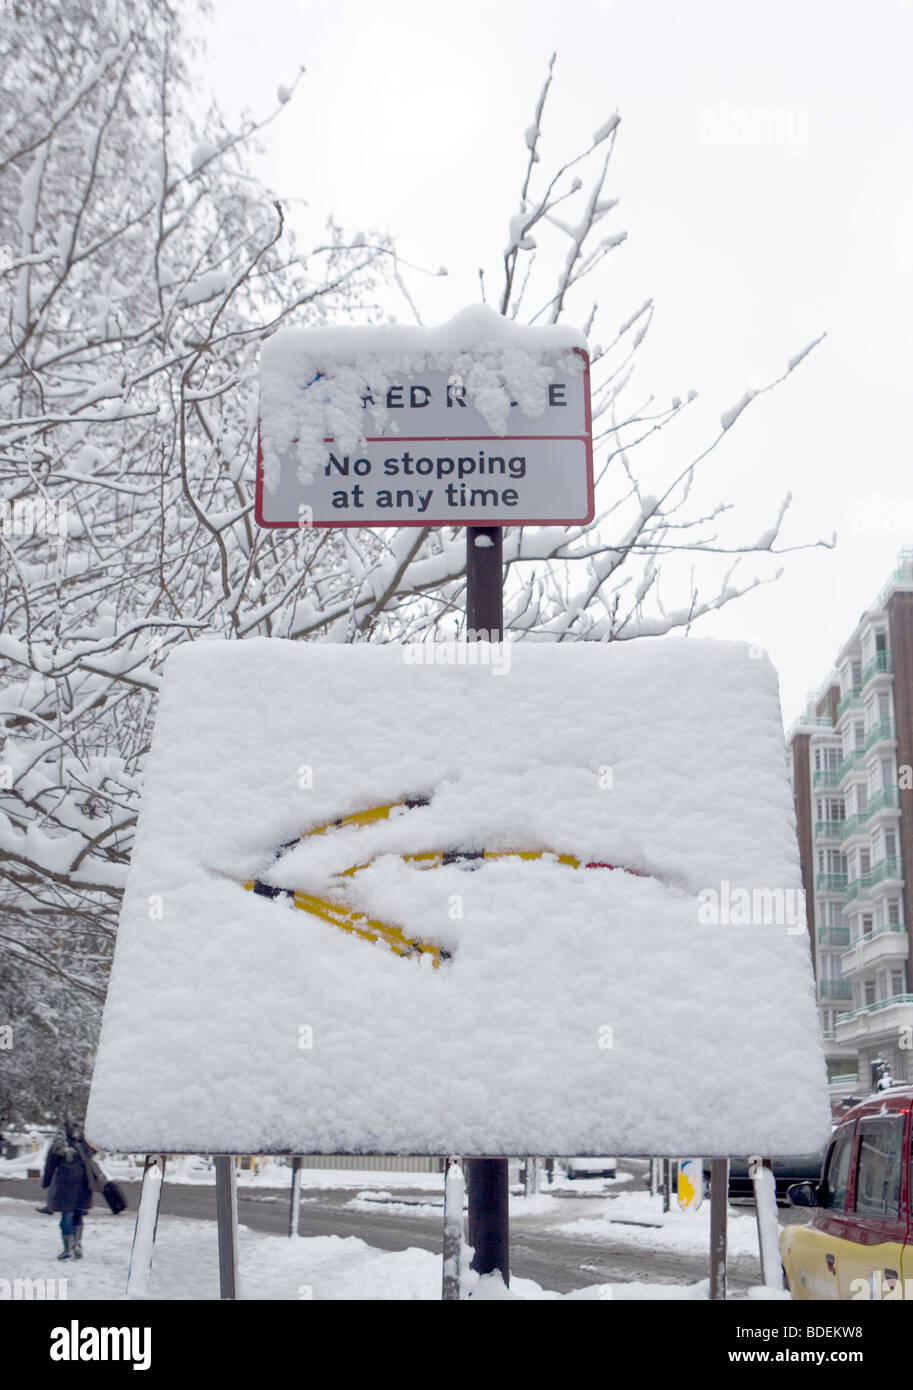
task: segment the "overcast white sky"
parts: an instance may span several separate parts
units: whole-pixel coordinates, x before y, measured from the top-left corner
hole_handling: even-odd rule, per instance
[[[901,546],[913,544],[913,455],[908,422],[913,370],[913,0],[505,0],[448,4],[437,0],[215,0],[207,80],[227,115],[266,111],[302,63],[308,71],[293,101],[267,133],[259,171],[281,198],[308,200],[298,217],[334,215],[347,229],[387,229],[408,261],[450,271],[446,280],[413,274],[409,283],[428,323],[479,300],[478,266],[494,279],[524,169],[524,134],[553,49],[558,55],[541,159],[575,153],[616,107],[623,117],[606,190],[621,201],[604,226],[629,233],[627,241],[604,262],[593,288],[604,310],[604,339],[646,298],[654,297],[657,315],[641,351],[632,400],[700,391],[696,415],[664,441],[651,466],[667,477],[718,429],[719,414],[826,328],[829,337],[783,386],[751,404],[704,472],[705,496],[736,503],[740,535],[753,541],[771,522],[786,491],[795,495],[783,539],[794,545],[838,532],[838,548],[786,555],[784,578],[698,625],[696,633],[761,641],[779,668],[787,723],[826,674],[841,643],[884,581]],[[896,510],[862,532],[860,503],[878,493],[911,513],[902,534]],[[741,122],[764,109],[779,122],[748,144],[737,143]],[[746,576],[772,572],[764,556],[745,562]]]

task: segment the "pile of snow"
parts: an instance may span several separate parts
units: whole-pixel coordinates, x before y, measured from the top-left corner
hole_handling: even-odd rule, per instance
[[[567,1235],[597,1237],[609,1244],[621,1238],[636,1239],[637,1245],[659,1250],[670,1250],[701,1255],[709,1251],[710,1231],[710,1202],[707,1196],[699,1209],[683,1211],[673,1196],[669,1212],[662,1212],[662,1197],[643,1192],[629,1192],[616,1195],[606,1205],[600,1218],[584,1217],[561,1224],[557,1229]],[[756,1213],[753,1207],[729,1207],[727,1217],[727,1256],[733,1259],[740,1256],[758,1258],[759,1240]],[[775,1233],[773,1249],[777,1249]],[[775,1261],[779,1272],[779,1256]]]
[[[86,1122],[93,1143],[122,1151],[268,1153],[731,1154],[814,1151],[831,1131],[807,937],[801,917],[754,921],[743,904],[797,903],[800,878],[793,805],[785,774],[775,671],[747,645],[688,640],[599,644],[519,644],[507,666],[418,664],[396,645],[325,646],[261,640],[186,644],[168,660]],[[327,895],[450,956],[410,958],[241,885],[258,877],[278,888]],[[341,816],[418,797],[427,803],[303,840],[276,861],[276,848]],[[552,858],[459,861],[429,868],[402,855],[480,851],[551,851]],[[622,867],[574,869],[558,854]]]

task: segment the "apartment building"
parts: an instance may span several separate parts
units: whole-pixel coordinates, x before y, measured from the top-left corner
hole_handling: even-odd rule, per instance
[[[842,647],[833,669],[787,736],[796,809],[808,927],[812,943],[821,1025],[833,1095],[868,1092],[881,1064],[886,1064],[893,1079],[913,1082],[913,995],[910,991],[910,927],[913,922],[913,549],[901,553],[896,570]]]

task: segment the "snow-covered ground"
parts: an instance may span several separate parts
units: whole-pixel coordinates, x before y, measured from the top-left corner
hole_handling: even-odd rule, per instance
[[[559,1230],[572,1234],[611,1238],[613,1228],[636,1228],[638,1243],[658,1250],[673,1249],[698,1253],[709,1249],[710,1223],[710,1204],[706,1199],[698,1211],[682,1211],[674,1199],[669,1212],[663,1213],[660,1200],[646,1192],[618,1193],[598,1218],[584,1218],[560,1224]],[[727,1227],[727,1250],[730,1255],[758,1255],[758,1231],[754,1206],[739,1210],[729,1207]]]
[[[258,1233],[242,1225],[238,1230],[242,1298],[254,1300],[440,1300],[441,1290],[441,1257],[419,1247],[393,1252],[377,1249],[354,1237],[325,1236],[293,1238]],[[0,1299],[15,1296],[15,1280],[67,1281],[65,1286],[48,1285],[48,1293],[69,1299],[114,1300],[123,1298],[133,1234],[133,1220],[94,1209],[86,1220],[83,1262],[58,1262],[59,1238],[57,1220],[39,1215],[31,1202],[0,1196]],[[160,1218],[149,1296],[163,1300],[206,1300],[219,1298],[217,1230],[213,1221],[164,1216]],[[701,1253],[708,1249],[709,1211],[687,1214],[674,1210],[663,1216],[659,1200],[646,1194],[632,1193],[612,1199],[605,1218],[564,1223],[552,1229],[611,1239],[614,1221],[645,1245]],[[513,1277],[509,1296],[522,1299],[631,1300],[708,1298],[707,1280],[688,1284],[600,1283],[563,1295],[525,1279]],[[730,1251],[736,1255],[758,1251],[754,1215],[729,1211]],[[544,1193],[532,1198],[514,1197],[511,1204],[511,1218],[536,1215],[551,1223],[564,1207],[562,1199]],[[394,1195],[377,1186],[350,1199],[353,1205],[368,1208],[382,1200],[404,1210],[428,1213],[429,1203],[397,1203]],[[476,1297],[505,1297],[500,1281],[481,1281],[469,1273],[465,1292]],[[751,1298],[780,1297],[779,1291],[755,1288],[746,1295]],[[391,1173],[369,1175],[390,1186]]]

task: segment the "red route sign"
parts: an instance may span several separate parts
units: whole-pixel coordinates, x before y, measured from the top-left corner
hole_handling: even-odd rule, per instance
[[[333,438],[324,438],[325,456],[307,483],[301,479],[294,439],[279,457],[278,477],[267,478],[262,448],[258,449],[255,519],[263,527],[332,527],[586,524],[595,515],[589,357],[579,346],[563,356],[575,371],[556,363],[548,378],[544,411],[528,416],[512,401],[507,432],[495,434],[457,375],[440,368],[401,374],[377,400],[367,390],[355,405],[365,411],[365,425],[375,422],[371,411],[380,410],[385,432],[365,432],[358,448],[341,448]]]

